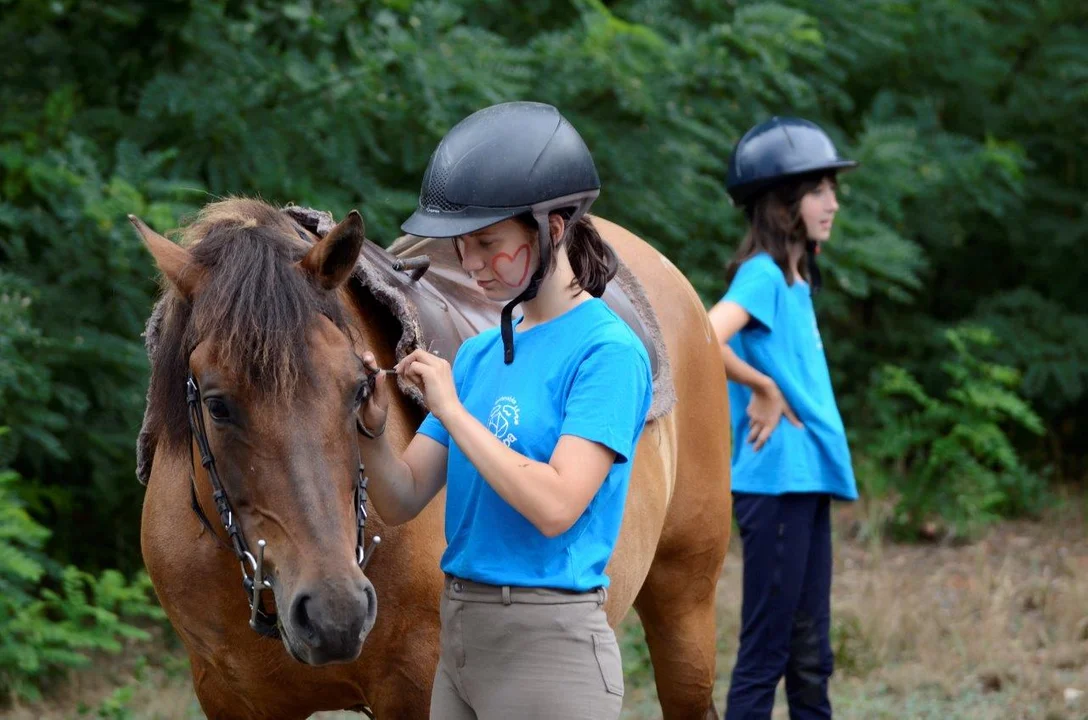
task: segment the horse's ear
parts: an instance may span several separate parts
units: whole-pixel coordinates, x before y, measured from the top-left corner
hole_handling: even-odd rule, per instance
[[[347,217],[330,230],[326,236],[311,248],[300,262],[301,268],[312,276],[319,286],[326,290],[332,290],[346,282],[355,268],[365,237],[365,228],[362,218],[356,210],[352,210]]]
[[[198,289],[200,276],[191,265],[191,255],[189,251],[174,243],[153,230],[137,217],[130,214],[128,218],[139,234],[166,280],[185,298],[191,299]]]

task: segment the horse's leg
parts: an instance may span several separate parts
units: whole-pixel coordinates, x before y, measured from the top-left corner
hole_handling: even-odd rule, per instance
[[[724,475],[716,480],[722,486],[712,489],[706,476],[699,478],[681,473],[676,486],[686,491],[675,498],[652,566],[634,604],[644,628],[664,718],[719,718],[713,701],[716,661],[716,623],[715,610],[716,586],[728,546],[730,526],[730,500]],[[703,495],[693,490],[707,491]]]
[[[693,594],[683,590],[685,581],[684,573],[658,568],[651,572],[635,603],[644,630],[652,661],[659,700],[665,720],[673,718],[706,718],[717,720],[718,716],[713,700],[713,691],[716,655],[714,605],[714,593],[701,590]]]

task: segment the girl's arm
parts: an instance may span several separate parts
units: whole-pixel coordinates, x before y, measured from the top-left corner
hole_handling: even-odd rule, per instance
[[[445,484],[448,454],[448,448],[426,435],[417,434],[410,442],[402,455],[398,457],[384,435],[371,439],[361,435],[360,442],[369,477],[368,494],[382,520],[388,525],[397,525],[416,517]]]
[[[608,392],[616,392],[605,373],[595,370],[601,366],[618,367],[612,349],[597,353],[582,363],[587,372],[577,378],[566,407],[564,424],[557,444],[548,462],[533,460],[507,446],[467,411],[457,398],[449,363],[418,349],[400,362],[397,369],[423,388],[432,414],[441,421],[452,439],[495,492],[547,537],[556,537],[573,526],[602,485],[619,454],[630,455],[636,413],[647,411],[639,404],[649,392],[649,369],[644,363],[640,366],[646,375],[643,391],[625,402],[615,401],[607,407],[598,398]],[[627,365],[634,365],[628,349],[618,351]],[[623,366],[632,376],[638,371]],[[594,422],[586,422],[592,412]]]
[[[548,463],[533,460],[508,447],[460,406],[448,416],[441,419],[460,449],[495,491],[548,538],[558,536],[574,525],[603,483],[616,457],[616,453],[603,445],[578,437],[562,435]]]
[[[711,323],[719,341],[719,348],[728,378],[746,386],[755,392],[766,391],[775,384],[773,380],[739,358],[728,344],[733,335],[747,325],[751,318],[748,312],[738,303],[730,301],[722,301],[713,306],[708,314]]]
[[[749,387],[753,394],[747,410],[749,417],[749,433],[747,439],[757,451],[761,449],[777,426],[783,414],[795,427],[803,427],[796,415],[788,405],[774,380],[739,358],[728,344],[730,339],[750,322],[751,316],[740,304],[727,300],[718,303],[707,313],[719,340],[719,347],[728,378]]]
[[[359,434],[360,447],[370,480],[367,493],[385,524],[396,525],[416,517],[445,484],[448,456],[448,447],[426,435],[416,434],[399,457],[384,434],[391,391],[388,383],[393,382],[392,376],[380,372],[374,354],[367,352],[362,355],[363,365],[374,380],[372,390],[360,410],[358,419],[364,431]]]

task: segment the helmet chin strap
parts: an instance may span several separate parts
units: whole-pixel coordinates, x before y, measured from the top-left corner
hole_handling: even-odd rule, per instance
[[[820,253],[820,247],[818,242],[810,239],[806,244],[806,251],[807,267],[810,281],[811,295],[815,296],[822,289],[822,279],[816,256]]]
[[[572,212],[565,222],[564,232],[568,232],[587,212],[599,194],[599,188],[557,198],[532,206],[532,214],[537,223],[538,233],[539,263],[526,288],[517,296],[506,304],[501,311],[501,334],[504,350],[504,364],[512,364],[514,357],[512,318],[512,312],[515,306],[536,297],[543,280],[550,266],[554,243],[551,235],[549,219],[551,212],[564,208],[573,208]]]
[[[512,311],[518,304],[535,298],[538,292],[546,271],[550,264],[552,245],[548,211],[541,213],[533,212],[538,226],[539,265],[530,279],[528,286],[517,296],[506,304],[501,311],[501,334],[504,350],[504,364],[512,364],[514,357],[512,318]]]

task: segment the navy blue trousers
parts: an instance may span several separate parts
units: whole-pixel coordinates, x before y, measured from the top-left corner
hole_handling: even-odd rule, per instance
[[[834,666],[829,637],[832,563],[830,523],[830,496],[823,494],[788,494],[779,496],[734,493],[734,510],[743,546],[743,584],[742,619],[738,655],[726,701],[725,720],[761,720],[771,717],[777,685],[784,674],[791,720],[808,720],[833,717],[827,687]]]

